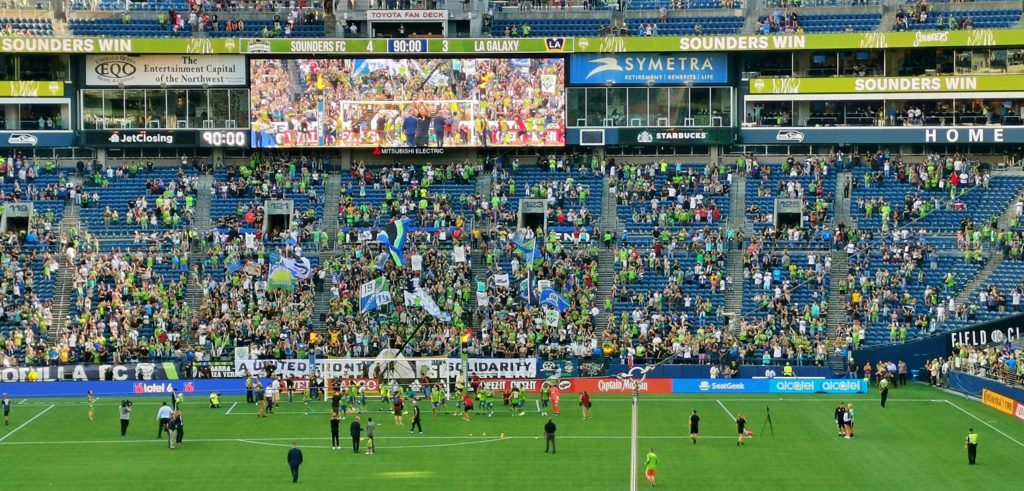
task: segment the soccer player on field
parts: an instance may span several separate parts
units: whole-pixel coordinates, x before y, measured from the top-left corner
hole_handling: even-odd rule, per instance
[[[381,384],[379,391],[380,395],[381,411],[386,411],[391,402],[389,388],[385,385]]]
[[[540,398],[541,406],[541,415],[546,416],[548,415],[547,411],[549,403],[549,395],[550,387],[547,381],[544,381],[541,386]]]
[[[646,456],[645,467],[646,465],[646,478],[653,488],[656,483],[656,469],[658,462],[658,457],[654,452],[653,448],[650,448]]]
[[[443,396],[443,392],[441,391],[439,386],[435,385],[433,390],[430,392],[430,396],[432,408],[432,412],[433,416],[437,416],[439,407],[441,406],[441,401]]]
[[[522,407],[525,405],[525,400],[521,391],[517,388],[513,388],[511,394],[510,401],[510,405],[512,412],[513,416],[524,416],[526,413],[522,411]]]
[[[551,384],[549,387],[549,398],[551,403],[553,415],[556,417],[559,416],[560,411],[559,406],[560,394],[560,390],[556,384]]]
[[[352,408],[354,412],[358,412],[358,408],[357,403],[359,399],[359,387],[357,383],[353,382],[348,387],[347,405]]]
[[[745,427],[746,421],[742,414],[738,414],[736,421],[738,431],[738,435],[737,446],[744,445],[744,437],[746,433]]]
[[[474,409],[473,402],[472,398],[467,394],[463,393],[463,402],[463,419],[468,422],[470,419],[470,412]]]
[[[87,393],[88,415],[88,419],[91,423],[94,419],[94,404],[96,400],[95,396],[90,389]]]
[[[483,406],[482,409],[487,413],[488,417],[493,417],[493,399],[494,395],[493,391],[488,389],[481,390],[482,396],[482,402]]]

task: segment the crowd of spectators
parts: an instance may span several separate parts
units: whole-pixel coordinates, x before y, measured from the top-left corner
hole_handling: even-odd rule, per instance
[[[510,236],[512,229],[501,227],[497,238],[481,249],[486,270],[486,304],[479,307],[481,345],[474,347],[474,352],[484,356],[514,357],[519,356],[589,356],[598,348],[595,319],[599,312],[596,296],[598,271],[597,262],[598,251],[591,242],[563,246],[555,234],[536,236],[530,229],[519,230],[516,241],[525,242],[535,238],[537,247],[543,250],[543,259],[531,261],[520,252]],[[546,283],[568,302],[568,306],[558,317],[546,315],[539,303],[539,292]],[[612,342],[612,335],[606,331],[605,342]]]
[[[475,192],[475,178],[479,168],[478,164],[463,161],[440,165],[428,163],[421,165],[396,163],[394,166],[370,169],[363,162],[357,162],[349,172],[349,180],[342,185],[338,206],[339,224],[342,228],[364,228],[372,226],[382,226],[394,218],[409,217],[415,225],[435,228],[462,227],[484,202]],[[466,190],[457,194],[430,189],[445,184],[466,185]],[[383,200],[377,205],[366,199],[368,187],[375,192],[383,191]]]
[[[40,297],[38,286],[45,282],[52,282],[58,267],[55,257],[51,252],[44,252],[34,249],[24,251],[16,233],[10,233],[0,243],[0,291],[5,292],[0,301],[0,366],[9,367],[20,365],[22,359],[27,363],[36,363],[45,359],[45,347],[43,336],[53,321],[53,310],[52,299]],[[41,277],[37,275],[36,270],[42,270]]]
[[[316,234],[319,238],[319,212],[322,207],[323,196],[318,190],[323,185],[322,163],[304,156],[298,159],[260,154],[253,154],[247,164],[227,166],[223,179],[218,177],[213,183],[210,191],[214,199],[231,200],[235,208],[235,215],[212,216],[219,231],[232,237],[246,233],[254,233],[259,240],[263,240],[264,203],[269,199],[292,199],[294,204],[290,227],[270,230],[269,239],[302,242],[312,240]]]
[[[374,146],[545,145],[564,143],[564,118],[563,60],[554,59],[338,59],[332,60],[311,59],[294,61],[264,60],[253,65],[252,72],[252,129],[285,146],[305,146],[370,145]],[[287,63],[294,63],[301,80],[291,80]]]
[[[612,184],[618,204],[628,206],[630,211],[629,222],[635,224],[651,224],[655,226],[653,238],[665,240],[672,229],[680,226],[717,224],[724,219],[717,200],[728,201],[730,185],[725,167],[710,163],[702,167],[677,164],[669,164],[665,161],[646,164],[625,164],[620,168],[613,165],[612,172],[615,176]]]
[[[257,241],[249,247],[242,239],[235,238],[228,241],[220,241],[210,245],[206,253],[207,258],[200,267],[198,277],[204,296],[192,324],[192,339],[210,357],[228,356],[235,347],[247,347],[250,358],[304,358],[316,345],[318,337],[310,328],[309,321],[313,313],[314,293],[314,281],[320,277],[319,268],[315,268],[308,278],[296,278],[294,288],[271,288],[268,279],[272,252],[285,259],[301,257],[302,249],[300,245],[272,249]]]
[[[976,346],[961,344],[954,349],[950,359],[953,369],[971,374],[994,379],[1010,385],[1024,386],[1024,352],[1014,343],[1008,341],[1000,345]]]
[[[187,348],[181,342],[181,332],[189,322],[190,309],[184,300],[189,267],[188,251],[181,247],[168,247],[162,244],[123,249],[101,250],[98,240],[87,235],[68,237],[65,252],[68,261],[74,269],[71,312],[62,329],[48,347],[45,355],[50,363],[88,362],[97,363],[122,363],[182,359]]]
[[[405,356],[448,356],[459,347],[459,337],[468,325],[473,312],[470,306],[474,289],[471,267],[472,249],[466,242],[455,239],[452,235],[414,231],[408,233],[405,248],[406,268],[399,268],[386,252],[381,251],[378,243],[370,241],[344,248],[336,257],[324,263],[325,287],[329,287],[332,298],[325,322],[327,336],[323,344],[324,351],[328,356],[373,357],[385,350],[397,350]],[[392,301],[364,313],[360,308],[360,286],[379,278],[385,279]],[[413,293],[419,290],[426,292],[442,311],[451,315],[452,322],[444,322],[428,314],[426,310],[405,301],[406,292]],[[456,257],[456,247],[465,253]]]
[[[958,16],[941,12],[932,20],[931,11],[931,4],[926,0],[915,0],[908,12],[902,5],[897,8],[895,23],[893,27],[893,31],[904,31],[931,22],[939,29],[956,30],[969,30],[974,28],[973,16],[962,13]]]

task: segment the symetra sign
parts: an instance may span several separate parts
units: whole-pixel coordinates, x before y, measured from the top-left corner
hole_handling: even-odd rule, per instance
[[[625,85],[642,85],[653,84],[657,85],[674,84],[689,82],[695,84],[724,84],[728,82],[728,56],[723,53],[706,53],[673,55],[652,53],[636,54],[610,53],[612,54],[587,54],[575,55],[571,58],[569,78],[571,84],[588,85],[603,85],[608,82]]]

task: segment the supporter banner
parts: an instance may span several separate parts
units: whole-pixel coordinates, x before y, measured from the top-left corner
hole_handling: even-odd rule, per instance
[[[205,85],[213,87],[222,86],[245,86],[247,72],[244,56],[183,55],[152,55],[138,56],[115,54],[86,57],[86,86],[147,86],[192,87]]]
[[[993,408],[1008,415],[1014,415],[1014,411],[1015,407],[1018,403],[1014,400],[1008,397],[1001,395],[986,388],[982,388],[982,401],[985,405]]]
[[[945,127],[857,127],[814,128],[810,127],[776,128],[740,128],[740,138],[743,144],[915,144],[940,143],[1024,143],[1024,127],[1016,126],[949,126]]]
[[[390,360],[370,358],[352,358],[348,359],[316,359],[315,369],[329,376],[347,378],[355,377],[372,378],[379,372],[385,377],[404,378],[414,378],[422,376],[433,378],[442,378],[453,377],[462,372],[463,366],[462,361],[458,359],[423,358]],[[488,378],[502,378],[521,379],[536,378],[538,374],[538,361],[532,358],[521,359],[501,358],[469,358],[468,363],[468,374]],[[286,360],[236,360],[234,364],[236,374],[240,376],[245,373],[255,373],[281,375],[288,377],[301,377],[311,373],[309,360],[288,359]]]
[[[64,96],[64,82],[54,81],[4,81],[0,83],[0,97],[60,97]]]
[[[615,54],[587,54],[573,55],[570,60],[569,83],[577,85],[603,85],[610,81],[620,85],[675,85],[689,82],[693,84],[724,84],[729,82],[729,70],[728,55],[724,53],[706,53],[682,55],[651,53],[631,54],[617,53]]]
[[[545,377],[551,377],[564,378],[580,376],[580,371],[579,362],[572,359],[564,359],[560,360],[546,360],[542,362],[539,371],[539,375]],[[592,375],[605,375],[602,373],[596,373]]]
[[[198,131],[145,130],[110,130],[106,131],[84,131],[84,144],[90,147],[135,148],[165,146],[196,146],[198,142]]]
[[[763,51],[883,49],[929,47],[933,48],[1013,46],[1024,44],[1024,30],[1016,29],[995,30],[989,29],[973,29],[975,30],[880,32],[790,35],[757,35],[697,36],[623,37],[619,36],[575,38],[575,52],[605,53],[610,52],[662,52]]]
[[[731,144],[733,139],[733,128],[668,127],[652,127],[643,129],[623,128],[617,130],[618,138],[616,143],[620,145],[662,146],[667,145],[708,145]],[[616,132],[609,132],[610,136]]]
[[[851,77],[829,78],[757,78],[749,80],[749,90],[751,94],[811,94],[844,93],[955,92],[976,91],[1017,91],[1024,87],[1024,75],[984,75],[980,76],[933,76],[911,77]]]
[[[502,54],[553,53],[569,52],[573,51],[573,38],[561,37],[543,38],[495,39],[384,39],[253,39],[241,40],[241,52],[257,54],[360,54],[405,53]]]
[[[571,392],[606,393],[618,393],[631,394],[637,382],[629,379],[607,378],[577,378],[572,381],[570,388],[564,391]],[[668,394],[673,393],[674,380],[657,378],[653,379],[649,378],[639,383],[639,392],[653,394]]]
[[[74,397],[83,399],[89,390],[98,397],[165,396],[173,389],[185,395],[193,395],[204,400],[211,392],[215,391],[222,395],[240,395],[245,393],[245,382],[240,379],[195,379],[184,381],[89,381],[42,383],[20,383],[4,384],[3,389],[12,399],[34,397]],[[264,383],[270,383],[271,379],[265,379]]]
[[[40,382],[69,381],[98,381],[105,380],[109,372],[111,380],[117,381],[134,380],[175,380],[179,378],[175,362],[163,362],[161,363],[110,364],[82,364],[51,366],[0,368],[0,383],[23,382],[29,381]]]
[[[958,345],[964,344],[972,346],[980,346],[995,343],[1011,342],[1021,338],[1024,333],[1024,314],[1018,314],[998,320],[987,322],[971,327],[953,332],[948,334],[947,355]]]
[[[22,148],[33,147],[37,148],[52,147],[72,147],[75,143],[75,132],[67,131],[0,131],[0,148],[5,148],[9,147]]]

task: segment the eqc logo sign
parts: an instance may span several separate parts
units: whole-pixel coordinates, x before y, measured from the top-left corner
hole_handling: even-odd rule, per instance
[[[132,76],[137,72],[137,68],[131,58],[124,56],[112,56],[102,58],[97,62],[94,68],[95,73],[99,79],[108,82],[117,82],[128,78]]]

